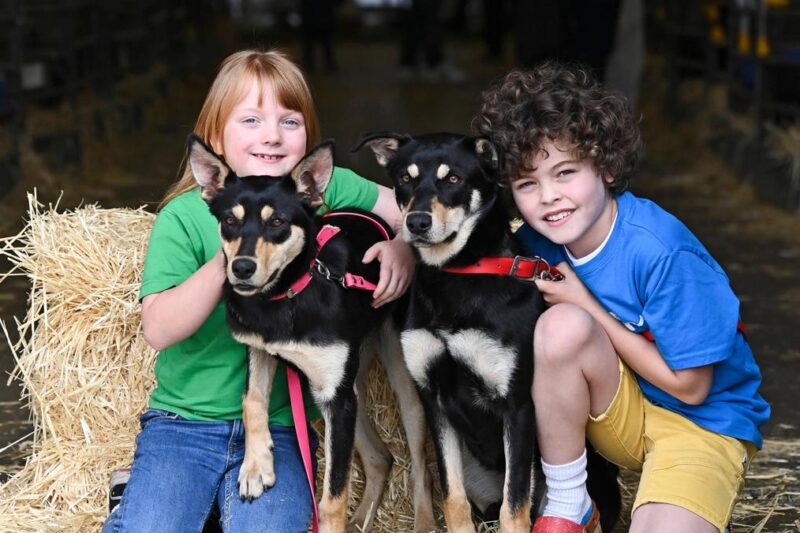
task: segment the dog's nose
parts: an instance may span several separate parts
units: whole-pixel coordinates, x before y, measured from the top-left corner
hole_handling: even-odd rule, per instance
[[[233,274],[239,279],[245,280],[250,278],[256,272],[256,263],[250,259],[235,259],[232,264],[231,267]]]
[[[432,227],[432,220],[430,215],[426,213],[411,213],[406,218],[406,225],[409,231],[415,234],[421,234],[426,232]]]

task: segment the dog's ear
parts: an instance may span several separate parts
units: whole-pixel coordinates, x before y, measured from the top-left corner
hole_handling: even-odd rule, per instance
[[[391,132],[372,132],[363,134],[351,151],[353,152],[357,151],[367,144],[373,152],[379,165],[385,168],[391,160],[396,154],[397,150],[412,138],[408,135]]]
[[[323,196],[332,176],[334,165],[333,151],[335,144],[333,140],[326,140],[315,147],[297,164],[290,174],[295,183],[298,196],[310,206],[316,208],[323,204],[324,198]]]
[[[480,160],[488,166],[491,170],[496,171],[500,169],[500,159],[498,151],[494,144],[486,138],[481,137],[474,139],[474,149]]]
[[[200,187],[202,198],[208,202],[213,199],[224,186],[225,180],[232,171],[222,159],[196,135],[192,133],[187,140],[188,161],[195,179]]]

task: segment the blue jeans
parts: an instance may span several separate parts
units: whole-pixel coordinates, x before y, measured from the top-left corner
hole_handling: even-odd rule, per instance
[[[129,481],[120,503],[108,517],[102,529],[103,533],[130,532],[201,532],[215,505],[219,511],[221,528],[226,532],[290,533],[307,531],[312,511],[311,496],[299,448],[293,427],[271,426],[276,484],[254,501],[241,501],[238,490],[238,474],[244,455],[244,430],[242,421],[190,421],[170,412],[150,408],[141,417],[141,431],[136,439],[136,448]],[[318,443],[315,431],[309,428],[313,456]]]

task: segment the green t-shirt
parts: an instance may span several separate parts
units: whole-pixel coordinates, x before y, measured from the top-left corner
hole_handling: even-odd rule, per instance
[[[192,420],[230,420],[242,418],[242,400],[247,374],[247,360],[245,347],[233,339],[227,324],[224,303],[220,302],[196,332],[186,339],[161,351],[154,366],[157,384],[150,397],[149,406],[170,411]],[[179,285],[215,255],[221,246],[217,221],[200,195],[199,189],[193,189],[174,198],[159,212],[152,229],[144,267],[139,298]],[[332,208],[353,207],[370,210],[374,207],[378,194],[377,185],[346,169],[336,167],[325,194],[325,203]],[[274,378],[269,407],[270,424],[293,426],[285,369],[281,362]],[[306,385],[304,391],[309,418],[320,417]]]

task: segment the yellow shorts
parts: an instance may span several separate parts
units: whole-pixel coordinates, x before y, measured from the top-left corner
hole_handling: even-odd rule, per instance
[[[618,391],[605,413],[591,419],[587,425],[587,436],[600,454],[620,466],[642,473],[632,512],[640,505],[651,502],[669,503],[690,510],[713,524],[723,533],[730,520],[733,507],[743,486],[747,468],[756,452],[754,444],[707,430],[678,414],[652,404],[644,396],[632,371],[620,361],[620,383]]]

